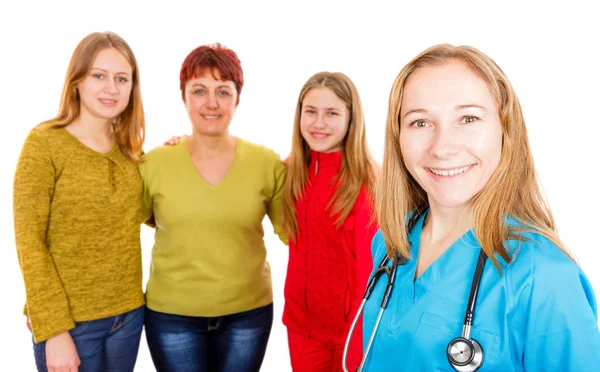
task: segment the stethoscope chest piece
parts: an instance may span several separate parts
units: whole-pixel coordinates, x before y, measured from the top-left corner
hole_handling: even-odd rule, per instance
[[[456,371],[463,372],[473,372],[478,370],[482,366],[484,355],[481,345],[474,339],[469,340],[463,337],[458,337],[449,342],[447,349],[447,358],[451,365]]]

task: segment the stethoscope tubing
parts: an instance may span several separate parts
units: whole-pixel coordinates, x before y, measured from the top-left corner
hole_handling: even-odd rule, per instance
[[[391,296],[396,274],[397,268],[399,264],[404,264],[406,261],[403,257],[397,256],[392,260],[387,253],[380,263],[375,272],[369,281],[362,301],[350,327],[344,347],[342,359],[342,365],[344,372],[349,372],[346,365],[347,355],[348,348],[357,323],[372,292],[380,277],[385,274],[388,278],[385,291],[377,317],[361,362],[356,372],[362,372],[367,360],[377,331],[381,321],[382,316]],[[472,324],[479,287],[487,255],[482,249],[479,256],[475,271],[473,276],[467,309],[465,315],[462,337],[470,341],[470,331]],[[387,267],[387,262],[392,261],[391,267]],[[475,370],[479,368],[479,364]]]
[[[392,264],[390,268],[386,265],[390,259],[388,255],[385,255],[372,277],[369,281],[362,301],[350,327],[344,347],[342,359],[342,365],[344,372],[349,372],[346,365],[347,353],[350,343],[351,338],[354,332],[357,322],[364,310],[364,307],[380,277],[385,274],[388,278],[384,295],[381,303],[379,312],[374,326],[369,338],[366,350],[361,362],[356,372],[361,372],[366,362],[384,311],[390,299],[395,280],[397,269],[399,262],[406,261],[401,257],[397,256],[395,260],[392,259]]]

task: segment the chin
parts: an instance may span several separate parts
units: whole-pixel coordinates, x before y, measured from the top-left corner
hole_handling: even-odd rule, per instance
[[[326,144],[317,144],[313,145],[309,143],[309,147],[313,150],[317,152],[325,153],[330,152],[334,147],[334,146]]]
[[[224,136],[227,132],[226,131],[216,130],[204,130],[200,131],[200,133],[201,135],[209,137],[220,137]]]
[[[112,120],[119,116],[124,110],[125,108],[120,109],[122,108],[117,109],[116,108],[108,110],[104,109],[105,110],[100,110],[97,112],[97,116],[103,119],[108,120]]]
[[[429,200],[441,207],[446,208],[454,208],[463,207],[468,204],[471,199],[465,196],[457,195],[435,195],[429,194]]]

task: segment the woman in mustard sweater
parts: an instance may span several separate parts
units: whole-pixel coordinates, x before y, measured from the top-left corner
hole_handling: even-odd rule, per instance
[[[262,222],[266,214],[282,240],[286,240],[281,227],[281,194],[284,177],[284,164],[274,151],[230,135],[228,129],[236,109],[243,84],[243,75],[239,60],[234,52],[217,44],[213,46],[201,46],[190,53],[183,63],[180,75],[182,97],[192,125],[192,135],[175,146],[160,147],[147,154],[140,168],[144,186],[144,208],[149,219],[153,215],[156,229],[149,280],[147,287],[146,334],[153,361],[158,371],[258,371],[262,363],[271,328],[273,316],[271,276],[263,238]]]
[[[17,251],[26,289],[26,313],[33,336],[35,360],[39,371],[132,371],[136,360],[143,323],[143,303],[140,234],[142,187],[137,168],[143,142],[144,118],[139,86],[138,66],[131,49],[124,40],[114,33],[91,33],[81,41],[73,53],[67,72],[58,115],[34,128],[28,135],[21,152],[14,180],[14,218]]]

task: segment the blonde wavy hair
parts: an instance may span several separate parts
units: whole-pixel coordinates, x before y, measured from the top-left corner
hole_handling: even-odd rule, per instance
[[[114,48],[121,52],[128,60],[132,68],[132,90],[129,102],[124,111],[114,120],[113,131],[115,139],[124,155],[134,163],[139,163],[145,135],[145,120],[141,96],[138,64],[131,48],[121,37],[112,32],[96,32],[88,35],[78,44],[72,55],[67,71],[63,87],[58,114],[53,118],[42,123],[38,126],[45,128],[59,128],[67,126],[80,116],[80,100],[77,85],[86,78],[98,53],[103,49]]]
[[[327,88],[334,92],[337,97],[345,103],[350,113],[348,130],[343,140],[343,150],[342,165],[335,182],[338,182],[339,186],[327,207],[330,211],[332,216],[337,216],[336,223],[338,227],[344,222],[354,205],[362,187],[366,187],[372,198],[374,198],[376,177],[378,168],[369,151],[366,138],[365,121],[360,97],[354,84],[347,76],[339,72],[319,72],[308,79],[301,90],[297,102],[293,128],[292,147],[287,166],[288,171],[284,185],[283,207],[284,221],[284,227],[290,238],[295,239],[298,228],[295,203],[301,197],[308,178],[308,166],[310,162],[310,150],[309,146],[302,136],[300,125],[303,101],[309,91],[316,88]]]
[[[429,206],[427,194],[410,174],[404,163],[400,146],[400,130],[399,119],[405,86],[408,78],[414,71],[422,67],[439,65],[453,61],[460,61],[466,64],[486,82],[498,105],[498,113],[503,132],[502,154],[498,167],[482,190],[471,199],[475,234],[484,251],[498,269],[500,268],[496,253],[508,263],[511,259],[504,242],[511,239],[523,241],[522,232],[535,232],[547,238],[559,247],[569,258],[573,259],[560,240],[549,205],[540,188],[529,143],[525,122],[517,96],[506,75],[492,59],[473,47],[443,44],[426,49],[403,68],[395,80],[390,94],[385,136],[385,145],[382,176],[377,198],[377,214],[389,255],[401,255],[407,259],[410,255],[405,217],[416,210],[415,217]],[[507,216],[517,219],[519,226],[508,226]]]

